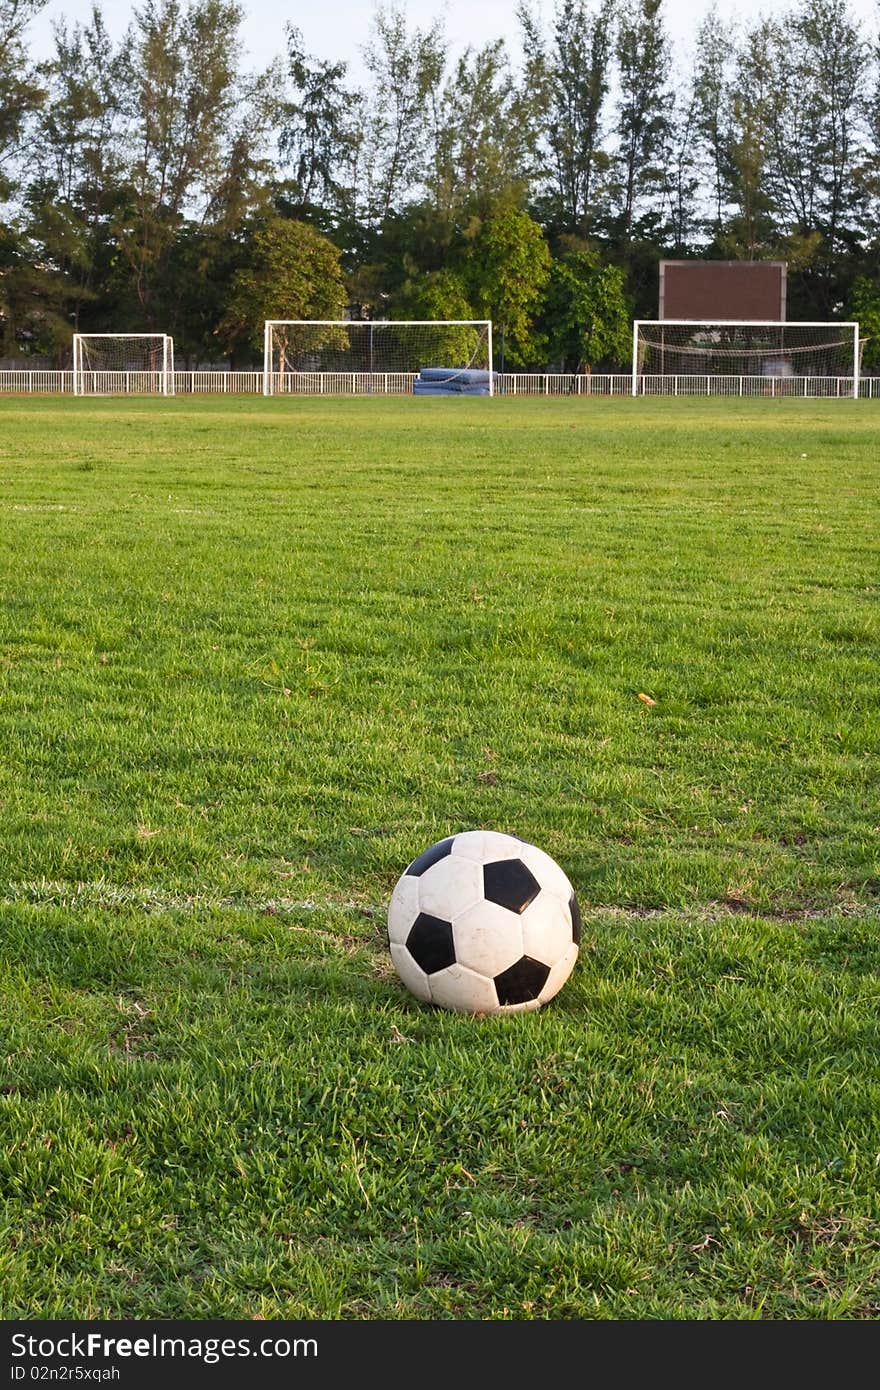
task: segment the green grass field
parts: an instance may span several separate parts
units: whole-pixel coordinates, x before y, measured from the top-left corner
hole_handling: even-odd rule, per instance
[[[880,1315],[880,642],[880,414],[871,401],[0,400],[0,1299],[3,1318],[628,1319],[857,1319]],[[473,826],[506,830],[543,846],[571,877],[585,918],[581,957],[563,991],[539,1013],[481,1021],[423,1007],[397,981],[384,939],[386,900],[408,860],[439,837]]]

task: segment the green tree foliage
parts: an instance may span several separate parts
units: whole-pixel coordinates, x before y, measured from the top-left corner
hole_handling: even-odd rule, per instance
[[[859,323],[863,368],[874,369],[880,367],[880,277],[863,275],[856,278],[852,287],[847,305],[846,317]]]
[[[122,76],[120,58],[114,51],[100,10],[95,6],[89,24],[69,27],[62,18],[54,27],[54,56],[40,67],[48,97],[34,124],[33,143],[39,154],[39,175],[28,182],[25,201],[28,233],[39,247],[41,260],[64,277],[69,325],[79,329],[83,313],[102,293],[105,303],[98,315],[109,308],[107,291],[113,278],[113,222],[123,202],[124,156],[122,129]]]
[[[618,19],[616,46],[619,88],[617,108],[617,153],[614,163],[614,197],[618,235],[625,244],[632,238],[636,218],[658,194],[662,181],[661,154],[668,139],[672,94],[669,84],[669,44],[664,26],[661,0],[624,0]]]
[[[0,349],[4,355],[31,354],[47,355],[56,360],[60,359],[70,339],[70,330],[65,315],[65,286],[62,277],[51,267],[43,263],[32,240],[11,227],[0,223]]]
[[[426,273],[415,272],[404,284],[392,303],[390,316],[406,319],[468,319],[476,317],[469,295],[467,286],[461,274],[450,268]]]
[[[845,294],[851,277],[849,258],[861,240],[865,206],[857,170],[862,158],[860,113],[866,92],[867,48],[858,26],[848,17],[844,0],[805,0],[779,37],[775,69],[776,91],[792,93],[772,126],[770,174],[784,228],[796,243],[814,242],[816,252],[802,277],[804,307],[810,316],[825,317],[838,307],[842,289]]]
[[[610,85],[614,7],[611,0],[601,0],[593,11],[584,0],[559,0],[549,45],[526,2],[518,10],[525,46],[525,91],[531,94],[542,143],[548,153],[547,176],[538,186],[545,218],[559,232],[587,236],[602,212],[603,178],[609,168],[609,155],[603,147],[603,109]]]
[[[232,0],[146,0],[136,14],[122,57],[132,160],[126,172],[132,206],[120,226],[119,244],[129,264],[138,306],[148,322],[155,322],[162,263],[187,212],[194,206],[209,204],[225,177],[230,141],[234,136],[240,98],[236,61],[242,9]]]
[[[481,225],[469,248],[465,272],[471,298],[479,317],[491,318],[503,337],[506,362],[511,365],[527,365],[540,360],[545,346],[535,331],[534,321],[550,274],[551,255],[541,227],[518,208],[501,206],[492,212]]]
[[[717,241],[719,252],[731,259],[758,259],[772,255],[777,224],[772,190],[767,171],[771,110],[776,97],[771,76],[774,29],[771,22],[763,21],[749,32],[737,52],[734,75],[730,91],[733,113],[729,147],[731,193],[734,210],[719,230]]]
[[[396,319],[437,321],[475,319],[477,315],[470,300],[464,279],[456,270],[444,269],[423,274],[416,272],[404,283],[399,294],[391,302],[388,316]],[[481,342],[479,331],[460,323],[456,323],[433,331],[427,340],[438,365],[467,366]],[[413,362],[413,369],[418,368],[418,362]]]
[[[562,329],[568,304],[583,304],[608,266],[624,266],[626,295],[641,317],[657,313],[657,262],[662,255],[787,260],[789,317],[829,319],[853,302],[872,312],[860,279],[875,283],[880,241],[880,40],[852,11],[852,0],[787,0],[753,23],[730,22],[714,9],[695,25],[693,46],[671,51],[661,0],[555,0],[552,21],[543,27],[530,0],[519,5],[521,53],[499,40],[452,56],[439,20],[412,26],[398,0],[379,4],[364,55],[364,80],[357,90],[344,63],[307,54],[300,30],[289,24],[284,54],[262,75],[241,71],[241,0],[135,0],[133,23],[112,43],[97,3],[85,24],[55,21],[53,55],[36,66],[29,55],[29,24],[47,0],[0,0],[0,328],[6,348],[63,357],[72,330],[173,331],[180,361],[216,356],[223,340],[242,353],[264,317],[231,333],[227,307],[256,269],[257,233],[278,221],[305,225],[331,240],[345,289],[330,296],[371,316],[492,317],[508,365],[540,365],[548,351],[573,361],[604,361],[600,341],[567,342]],[[598,263],[573,265],[571,255],[586,246]]]
[[[26,45],[26,32],[29,24],[45,6],[48,0],[0,0],[0,202],[11,193],[15,181],[14,158],[19,149],[28,118],[41,105],[44,95],[38,76],[28,61]]]
[[[666,131],[659,165],[662,183],[664,225],[658,228],[657,241],[663,240],[673,255],[679,257],[685,254],[696,238],[700,225],[699,197],[700,189],[697,146],[698,100],[695,87],[691,84],[677,94]]]
[[[329,209],[334,217],[350,216],[359,136],[358,120],[361,102],[360,94],[346,85],[347,65],[318,59],[306,53],[301,32],[291,23],[286,28],[287,51],[286,69],[291,91],[280,107],[279,148],[283,167],[292,170],[290,196],[301,211]]]
[[[447,45],[439,20],[426,29],[409,32],[404,8],[378,6],[375,12],[371,37],[364,50],[364,62],[372,84],[361,110],[361,138],[358,154],[358,185],[357,214],[368,228],[376,228],[412,194],[414,186],[423,183],[429,142],[430,117],[437,101],[446,61]]]
[[[254,230],[244,254],[245,263],[234,275],[227,309],[221,323],[218,336],[230,354],[236,356],[250,349],[262,349],[264,321],[268,319],[338,319],[343,317],[347,300],[346,288],[340,267],[340,252],[329,240],[304,222],[273,216],[262,220]]]
[[[525,197],[533,170],[533,110],[514,80],[503,39],[475,51],[468,48],[459,58],[440,93],[434,120],[434,137],[427,177],[428,194],[441,231],[445,226],[447,237],[469,212],[484,212],[501,198],[520,203]]]
[[[28,59],[26,37],[28,25],[44,7],[46,0],[0,0],[0,207],[15,195],[20,177],[28,124],[43,102],[45,93],[38,76]],[[45,309],[40,300],[46,276],[39,266],[38,249],[22,234],[13,208],[0,211],[0,344],[5,354],[40,346],[39,319]]]
[[[709,208],[705,226],[711,237],[717,238],[721,235],[733,197],[733,124],[732,73],[736,50],[733,26],[721,17],[713,4],[697,29],[691,82],[693,91],[695,151],[701,166],[702,179]]]
[[[582,247],[571,251],[553,263],[546,295],[543,316],[550,360],[561,362],[565,371],[591,370],[595,367],[617,368],[629,359],[632,338],[630,308],[625,291],[625,275],[621,266],[603,265],[598,250],[593,247]]]

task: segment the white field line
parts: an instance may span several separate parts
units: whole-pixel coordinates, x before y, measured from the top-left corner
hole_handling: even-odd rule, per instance
[[[385,923],[388,904],[329,898],[324,899],[202,893],[188,894],[147,886],[116,885],[106,880],[79,882],[43,879],[9,882],[0,889],[0,903],[54,906],[69,909],[128,907],[148,913],[177,912],[193,913],[209,911],[288,916],[319,914],[356,916]],[[781,909],[723,902],[696,903],[687,909],[626,906],[580,903],[583,920],[612,917],[628,921],[690,920],[696,922],[717,921],[737,917],[798,922],[835,918],[880,921],[880,904],[848,900],[813,908]]]
[[[306,914],[317,913],[358,915],[370,918],[385,915],[388,906],[333,899],[300,899],[246,895],[226,896],[208,893],[184,894],[146,886],[117,885],[104,880],[85,882],[41,879],[8,883],[0,894],[0,902],[64,907],[69,909],[94,907],[99,908],[128,907],[147,912],[189,912],[219,911],[272,914]]]

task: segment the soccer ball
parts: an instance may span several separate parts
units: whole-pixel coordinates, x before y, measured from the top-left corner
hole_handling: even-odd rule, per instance
[[[418,999],[469,1014],[511,1014],[535,1010],[553,997],[569,977],[578,955],[581,925],[579,907],[570,881],[556,862],[537,846],[509,835],[491,831],[466,831],[439,841],[423,851],[399,877],[388,906],[388,934],[391,956],[400,979]]]

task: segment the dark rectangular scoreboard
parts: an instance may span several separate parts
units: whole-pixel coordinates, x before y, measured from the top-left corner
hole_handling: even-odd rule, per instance
[[[663,320],[716,320],[786,321],[787,263],[782,261],[661,260],[659,264],[659,290],[658,319]]]

